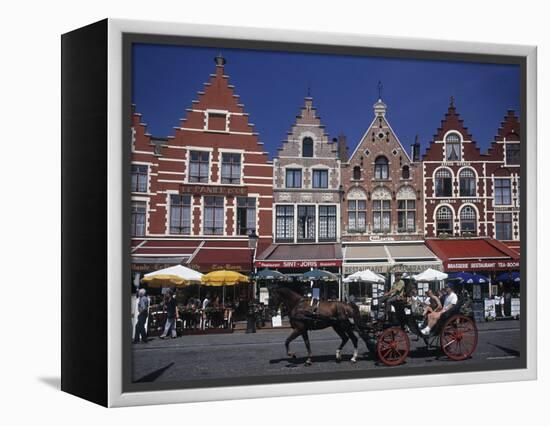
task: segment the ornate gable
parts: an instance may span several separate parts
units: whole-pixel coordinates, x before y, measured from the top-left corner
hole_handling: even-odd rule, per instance
[[[377,156],[382,155],[386,156],[390,162],[397,159],[400,167],[405,164],[412,163],[407,151],[401,143],[391,127],[386,117],[387,106],[380,98],[373,106],[375,116],[371,124],[352,154],[350,158],[350,164],[365,159],[369,162],[374,161]]]
[[[437,130],[437,132],[434,136],[434,141],[442,141],[444,137],[447,132],[453,130],[459,132],[462,136],[463,140],[468,141],[473,141],[471,134],[468,132],[468,128],[464,126],[464,120],[460,119],[460,114],[456,110],[454,103],[454,97],[451,97],[449,106],[444,118],[441,122],[441,126]]]
[[[465,161],[480,160],[484,158],[479,148],[464,123],[456,109],[454,102],[454,97],[451,96],[448,110],[437,131],[422,157],[424,161],[445,161],[446,156],[445,147],[444,139],[448,132],[456,132],[460,134],[462,138],[461,150],[460,157]]]
[[[516,115],[514,110],[508,110],[507,114],[504,119],[495,137],[495,141],[503,141],[504,139],[508,140],[519,141],[520,139],[520,124],[519,119]]]
[[[192,106],[188,109],[185,118],[181,119],[180,123],[181,129],[195,129],[206,130],[216,132],[236,132],[252,134],[254,130],[254,125],[248,122],[248,114],[244,112],[244,107],[239,101],[239,95],[235,94],[234,86],[229,83],[229,76],[224,74],[224,66],[226,62],[223,57],[219,56],[215,58],[216,66],[216,72],[210,75],[209,81],[204,84],[204,90],[199,92],[197,100],[192,101]]]
[[[305,138],[311,138],[313,141],[313,157],[331,158],[338,159],[338,150],[337,144],[330,141],[328,136],[325,131],[325,126],[323,125],[315,107],[313,107],[313,98],[309,97],[304,98],[304,103],[291,129],[287,134],[287,137],[282,146],[278,151],[278,156],[289,157],[302,157],[302,144]]]

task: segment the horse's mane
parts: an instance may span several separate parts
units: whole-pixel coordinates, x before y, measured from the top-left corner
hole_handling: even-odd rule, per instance
[[[296,292],[288,288],[284,287],[279,287],[273,290],[277,291],[279,294],[283,295],[292,297],[292,296],[300,298],[302,296]]]
[[[279,287],[273,290],[276,293],[283,303],[285,303],[289,309],[298,302],[302,299],[301,295],[294,291],[285,287]]]

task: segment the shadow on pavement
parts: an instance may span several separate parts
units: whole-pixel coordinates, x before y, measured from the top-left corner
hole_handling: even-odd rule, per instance
[[[162,374],[172,366],[174,365],[174,362],[171,362],[171,363],[144,376],[134,381],[134,383],[137,383],[152,382],[159,378]]]
[[[520,357],[520,352],[514,349],[508,348],[497,344],[489,343],[490,345],[495,347],[499,349],[507,354],[511,356]]]
[[[282,358],[269,360],[269,364],[287,363],[286,367],[289,368],[298,367],[296,366],[304,365],[307,357],[297,357],[293,358],[286,357]],[[318,363],[338,363],[336,360],[335,355],[321,355],[317,356],[312,356],[311,359],[313,364]],[[349,363],[352,356],[351,354],[347,355],[343,354],[340,363]],[[366,359],[359,357],[357,361],[360,362]]]

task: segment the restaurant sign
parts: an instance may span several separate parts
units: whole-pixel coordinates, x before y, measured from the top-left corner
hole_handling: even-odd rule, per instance
[[[441,271],[443,265],[439,262],[426,263],[401,263],[397,264],[383,263],[367,263],[345,264],[343,268],[343,273],[346,275],[361,271],[368,269],[376,273],[395,273],[399,272],[404,273],[414,273],[414,274],[422,272],[429,268]]]
[[[313,267],[311,268],[330,267],[337,267],[342,265],[342,260],[316,260],[294,261],[270,261],[258,260],[254,263],[256,267],[269,268],[306,268]]]
[[[445,263],[445,271],[449,272],[466,271],[493,271],[502,270],[519,269],[519,261],[509,260],[511,261],[457,261],[455,262],[451,261]]]
[[[188,184],[180,184],[180,193],[184,194],[203,195],[211,195],[234,196],[244,196],[248,194],[248,187],[244,186],[215,185]]]
[[[202,272],[208,272],[220,270],[228,270],[240,272],[246,271],[250,271],[250,266],[246,267],[245,265],[241,264],[219,263],[214,263],[210,264],[191,264],[185,265],[190,268]]]

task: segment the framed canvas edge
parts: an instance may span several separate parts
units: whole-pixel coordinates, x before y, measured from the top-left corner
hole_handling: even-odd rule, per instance
[[[109,19],[108,32],[108,198],[107,216],[108,242],[108,329],[107,333],[108,349],[108,403],[109,407],[238,399],[349,392],[449,385],[460,385],[529,380],[537,378],[537,329],[536,325],[537,239],[537,181],[536,131],[537,120],[536,75],[537,57],[536,46],[467,42],[396,37],[388,37],[348,34],[190,24],[127,20]],[[119,284],[122,280],[122,200],[124,195],[121,168],[123,162],[121,113],[122,109],[122,37],[124,33],[130,33],[223,38],[250,40],[369,47],[385,49],[405,49],[422,51],[515,56],[526,59],[526,132],[528,144],[526,148],[528,169],[523,172],[526,179],[525,191],[527,207],[526,228],[529,238],[525,251],[529,253],[526,263],[529,280],[526,297],[527,312],[526,325],[527,366],[523,369],[414,376],[407,376],[242,386],[135,392],[123,392],[123,380],[121,369],[123,360],[122,329],[120,322],[120,310],[123,302]]]

